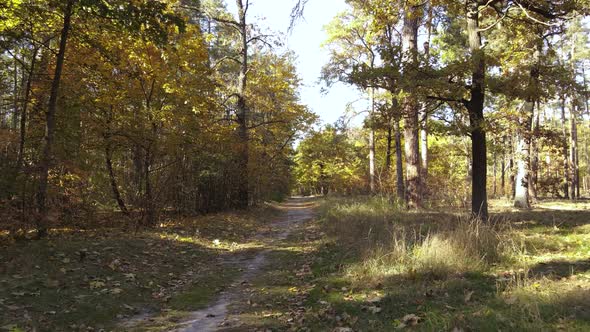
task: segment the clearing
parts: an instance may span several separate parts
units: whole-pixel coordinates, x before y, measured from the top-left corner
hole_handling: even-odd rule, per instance
[[[493,201],[492,226],[476,223],[455,212],[437,211],[407,212],[380,198],[342,198],[312,199],[296,198],[279,205],[269,206],[246,213],[227,213],[166,224],[158,229],[136,234],[101,230],[71,233],[55,231],[47,240],[8,245],[1,253],[0,305],[6,308],[0,315],[3,330],[78,331],[385,331],[396,329],[456,331],[541,330],[590,330],[590,202],[542,201],[534,210],[522,211],[509,208],[504,201]]]

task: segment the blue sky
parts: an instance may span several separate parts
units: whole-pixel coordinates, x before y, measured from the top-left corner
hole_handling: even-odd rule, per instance
[[[305,9],[304,18],[298,22],[291,34],[286,34],[290,21],[290,12],[296,0],[250,0],[249,21],[256,24],[262,28],[268,28],[285,34],[287,47],[295,52],[298,57],[297,65],[298,73],[302,79],[304,86],[301,92],[302,103],[306,105],[318,115],[324,123],[333,123],[344,113],[347,104],[362,98],[362,94],[355,88],[341,84],[337,84],[331,87],[327,94],[321,93],[321,86],[318,82],[322,66],[329,60],[328,52],[321,49],[321,44],[328,38],[323,28],[336,14],[346,9],[345,0],[310,0]],[[229,12],[236,13],[235,0],[226,0]],[[361,102],[355,102],[356,108],[362,109],[365,104]],[[362,120],[357,118],[352,122],[358,124]]]

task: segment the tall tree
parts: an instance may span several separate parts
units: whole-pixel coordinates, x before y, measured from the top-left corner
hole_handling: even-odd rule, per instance
[[[330,86],[336,80],[358,85],[364,90],[368,92],[369,100],[368,114],[366,124],[368,128],[369,166],[369,186],[371,194],[376,192],[375,137],[376,116],[375,101],[376,87],[367,85],[355,80],[351,77],[353,67],[365,65],[370,70],[374,69],[378,60],[378,53],[379,42],[378,37],[371,29],[372,20],[362,8],[363,4],[351,1],[352,10],[336,17],[328,27],[328,39],[325,45],[330,49],[331,61],[323,68],[323,77]]]
[[[41,237],[45,236],[47,232],[47,220],[48,216],[47,201],[47,195],[49,172],[52,160],[52,150],[54,142],[56,114],[58,97],[65,57],[67,43],[70,32],[72,16],[74,13],[74,6],[77,0],[67,0],[65,7],[61,8],[63,15],[63,22],[59,42],[59,48],[56,57],[56,62],[54,75],[52,81],[49,100],[46,113],[45,128],[45,135],[41,158],[39,163],[40,175],[39,185],[37,193],[37,205],[39,216],[37,222],[38,236]]]
[[[487,220],[488,214],[487,191],[487,158],[486,135],[484,124],[485,80],[486,66],[484,50],[481,43],[480,12],[481,2],[474,0],[468,0],[466,5],[467,31],[472,69],[471,87],[469,89],[470,99],[463,101],[469,114],[471,137],[472,144],[471,149],[473,164],[471,208],[473,214]]]
[[[420,4],[409,2],[403,8],[404,14],[402,34],[403,70],[403,79],[407,85],[402,93],[404,97],[402,104],[404,119],[404,128],[406,171],[406,192],[408,206],[412,208],[420,208],[422,205],[422,192],[420,172],[419,137],[419,119],[420,105],[417,97],[412,90],[414,86],[410,83],[415,81],[418,67],[418,30],[420,19],[422,15],[422,9]]]

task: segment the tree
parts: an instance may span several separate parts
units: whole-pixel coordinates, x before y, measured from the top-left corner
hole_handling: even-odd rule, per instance
[[[49,172],[52,155],[52,149],[54,141],[55,129],[55,119],[57,108],[57,101],[65,57],[66,47],[71,27],[71,21],[74,10],[75,0],[68,0],[62,10],[63,16],[63,24],[60,35],[58,52],[56,58],[55,72],[52,81],[49,99],[46,114],[46,121],[44,144],[42,151],[42,155],[39,163],[40,175],[39,187],[37,193],[37,205],[39,216],[37,227],[39,237],[45,236],[47,232],[47,220],[48,215],[47,204],[47,193]]]
[[[406,193],[408,206],[412,208],[420,208],[422,205],[422,192],[420,175],[419,132],[419,104],[417,98],[413,92],[415,85],[411,82],[416,82],[418,59],[418,27],[420,19],[422,15],[422,9],[418,3],[406,3],[403,9],[404,16],[402,34],[402,42],[403,78],[407,85],[402,91],[403,96],[402,105],[405,123],[404,130],[405,146],[406,168]]]
[[[325,44],[330,48],[331,60],[323,69],[323,77],[330,86],[334,80],[355,84],[351,77],[353,66],[366,65],[370,70],[374,70],[378,56],[378,36],[371,29],[371,20],[358,4],[352,3],[353,7],[352,11],[335,17],[328,29],[328,39]],[[369,109],[366,123],[369,130],[368,144],[369,150],[369,183],[370,191],[373,195],[376,191],[375,154],[375,105],[375,87],[366,87],[361,86],[369,93]]]

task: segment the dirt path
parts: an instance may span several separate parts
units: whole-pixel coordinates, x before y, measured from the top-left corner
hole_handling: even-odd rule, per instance
[[[228,318],[232,313],[232,305],[245,302],[247,298],[244,291],[248,286],[269,264],[269,254],[275,250],[300,226],[313,217],[313,201],[307,198],[292,198],[279,206],[285,213],[270,225],[270,229],[256,235],[252,240],[261,244],[262,250],[254,255],[238,255],[226,257],[221,256],[219,264],[238,269],[243,272],[232,284],[227,286],[206,308],[190,313],[186,319],[174,324],[175,328],[167,330],[179,332],[216,331],[231,325],[239,325],[235,318],[228,322]],[[144,321],[149,321],[150,317],[145,316],[127,321],[123,326],[136,327]]]

